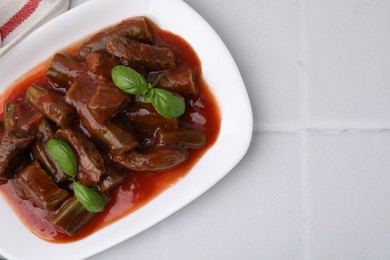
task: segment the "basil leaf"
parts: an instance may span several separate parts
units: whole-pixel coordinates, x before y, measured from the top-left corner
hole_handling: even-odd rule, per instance
[[[48,140],[45,145],[50,155],[58,164],[64,173],[65,173],[73,179],[75,178],[77,171],[78,168],[77,161],[76,157],[72,149],[64,140],[60,139],[53,139],[55,138]]]
[[[141,95],[146,102],[151,102],[158,113],[164,117],[170,119],[176,118],[182,115],[185,111],[185,107],[184,98],[180,96],[175,95],[168,91],[162,89],[154,88],[154,85],[158,83],[162,77],[160,73],[153,84],[147,83],[145,79],[137,72],[131,68],[118,65],[120,66],[115,66],[112,70],[112,78],[115,85],[126,93],[136,95]]]
[[[149,89],[143,93],[143,98],[145,102],[151,102],[152,99],[155,93],[155,89],[151,88],[152,89]]]
[[[148,89],[148,85],[149,85],[144,78],[139,73],[132,69],[128,67],[122,66],[118,65],[120,66],[115,66],[112,70],[112,79],[115,85],[126,93],[134,95],[140,95],[145,91]]]
[[[101,212],[103,211],[105,207],[106,201],[105,197],[103,196],[99,193],[89,188],[78,182],[74,182],[73,188],[74,192],[74,194],[76,197],[80,202],[87,210],[88,211],[94,213]]]
[[[182,115],[184,113],[185,109],[185,105],[184,98],[180,96],[175,95],[168,91],[167,90],[155,88],[154,93],[151,99],[153,105],[157,112],[164,117],[169,119],[173,119],[178,117]]]

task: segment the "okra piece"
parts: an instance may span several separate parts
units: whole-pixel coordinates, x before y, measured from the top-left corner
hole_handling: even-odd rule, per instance
[[[131,104],[128,108],[126,112],[124,113],[126,118],[129,122],[131,126],[137,134],[142,137],[154,135],[155,132],[160,128],[177,128],[178,124],[177,119],[168,119],[162,116],[156,111],[151,103],[147,103],[137,100]]]
[[[45,118],[40,125],[39,125],[35,140],[31,147],[31,151],[34,159],[38,161],[47,172],[52,175],[57,183],[61,183],[67,180],[68,178],[56,161],[52,159],[47,150],[45,144],[49,139],[54,137],[53,132],[49,123]]]
[[[169,48],[156,46],[143,43],[128,39],[128,38],[119,36],[110,38],[107,43],[107,51],[111,54],[115,56],[126,60],[133,63],[138,63],[143,65],[149,69],[154,71],[163,70],[172,70],[176,68],[175,61],[175,57],[173,53]]]
[[[135,17],[137,18],[132,18],[123,21],[118,25],[110,29],[97,34],[87,41],[82,44],[80,48],[79,54],[84,57],[90,53],[94,52],[103,51],[106,49],[107,39],[113,36],[123,36],[137,41],[149,43],[153,42],[153,39],[147,23],[145,17]]]
[[[61,53],[56,53],[52,59],[49,65],[46,75],[50,80],[52,82],[56,84],[58,88],[63,88],[61,89],[67,90],[73,83],[82,72],[83,70],[82,65],[74,59],[74,58],[67,54]]]
[[[187,158],[187,155],[185,153],[175,149],[164,148],[157,150],[153,150],[149,152],[143,152],[131,151],[123,155],[113,155],[113,161],[122,166],[130,170],[137,171],[163,171],[168,170],[177,166],[184,162]]]
[[[204,133],[200,131],[189,129],[178,128],[176,129],[159,129],[156,136],[156,143],[160,145],[178,145],[185,148],[199,148],[205,145],[206,137]]]
[[[50,220],[55,227],[62,232],[70,236],[72,235],[90,221],[95,215],[94,213],[91,213],[86,210],[83,205],[79,202],[74,195],[66,200],[58,210],[52,213],[49,217]]]
[[[66,102],[76,108],[83,125],[90,134],[108,146],[113,154],[122,154],[137,147],[139,143],[135,135],[118,120],[111,120],[103,123],[96,120],[96,119],[89,110],[87,106],[93,92],[91,93],[93,86],[87,85],[90,83],[83,83],[75,82],[67,93],[65,98]],[[87,84],[84,88],[83,84]]]
[[[113,118],[121,112],[130,101],[130,97],[124,92],[119,89],[111,82],[101,80],[98,84],[97,88],[92,98],[88,104],[88,108],[92,114],[98,121],[103,122],[107,121]]]
[[[64,139],[73,149],[76,153],[78,161],[79,169],[78,167],[77,177],[80,182],[86,186],[90,186],[96,184],[100,181],[101,176],[105,173],[104,161],[102,156],[92,141],[88,139],[85,135],[79,132],[74,131],[68,128],[69,129],[59,129],[56,133],[56,137]]]
[[[162,74],[162,78],[156,85],[156,87],[165,89],[170,91],[175,92],[181,95],[195,95],[199,92],[194,82],[193,75],[191,70],[187,70],[185,71],[178,71],[180,72],[175,71],[153,72],[149,73],[146,78],[149,83],[153,82],[159,74]]]
[[[64,127],[70,124],[74,118],[75,114],[75,109],[64,101],[63,96],[55,91],[49,90],[39,86],[30,86],[27,90],[26,95],[26,99],[37,109],[43,114],[58,125]]]
[[[0,140],[1,140],[4,134],[5,130],[4,122],[2,121],[0,121]]]
[[[68,179],[67,175],[63,172],[60,166],[50,157],[44,144],[41,140],[35,140],[31,148],[32,154],[35,160],[39,161],[48,173],[52,175],[57,183],[61,183],[66,181]]]
[[[17,181],[18,185],[28,199],[32,200],[38,207],[49,210],[57,210],[70,194],[67,191],[59,188],[52,178],[42,169],[40,165],[37,161],[33,161],[33,162],[16,175],[15,180]]]
[[[16,109],[16,104],[14,103],[7,103],[5,106],[4,123],[4,127],[7,129],[16,128],[17,126],[17,121],[16,123],[17,118]]]
[[[111,190],[124,181],[126,177],[126,175],[122,172],[115,166],[109,165],[107,171],[107,173],[98,184],[99,190],[102,193],[107,192]]]

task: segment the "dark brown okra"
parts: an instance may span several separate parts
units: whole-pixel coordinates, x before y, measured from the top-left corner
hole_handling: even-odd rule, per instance
[[[139,100],[135,100],[128,108],[124,114],[126,118],[130,123],[135,132],[140,136],[148,135],[152,135],[160,128],[178,128],[178,123],[177,119],[168,119],[162,116],[156,111],[151,103],[146,103]]]
[[[61,168],[57,163],[57,162],[50,157],[45,146],[45,144],[49,139],[54,137],[53,132],[49,123],[45,118],[39,126],[38,129],[35,140],[31,146],[31,151],[33,156],[35,160],[39,161],[42,166],[48,173],[52,175],[57,183],[65,182],[68,178],[67,175],[63,172]]]
[[[157,83],[156,87],[165,89],[170,91],[175,92],[181,95],[195,95],[199,92],[194,82],[193,75],[191,70],[186,70],[184,71],[173,71],[153,72],[149,73],[146,78],[148,82],[153,82],[159,74],[163,74],[161,80]]]
[[[176,129],[159,129],[156,136],[156,143],[160,145],[178,145],[185,148],[199,148],[205,145],[206,137],[204,133],[200,131],[191,129],[178,128]]]
[[[106,167],[107,169],[106,174],[101,180],[99,184],[98,183],[99,190],[101,193],[108,192],[124,181],[126,177],[127,176],[116,167],[117,166],[112,165],[108,165],[108,167],[106,163]]]
[[[58,210],[52,213],[49,217],[50,220],[56,228],[67,235],[72,236],[75,232],[81,228],[91,220],[95,215],[95,214],[87,211],[83,205],[79,202],[74,195],[66,200]]]
[[[60,126],[63,127],[67,126],[71,123],[75,116],[75,109],[71,106],[67,104],[64,100],[62,95],[52,90],[47,89],[39,86],[30,86],[27,90],[26,95],[26,99],[37,109],[48,118]]]
[[[46,75],[50,80],[50,81],[58,86],[55,87],[66,91],[83,71],[82,65],[72,57],[70,55],[63,53],[56,53],[52,59],[47,70]]]
[[[187,159],[187,155],[183,152],[175,149],[165,148],[161,148],[163,149],[154,150],[147,152],[143,152],[131,151],[123,155],[113,155],[113,161],[126,168],[135,171],[163,171],[168,170],[177,166],[183,162]]]

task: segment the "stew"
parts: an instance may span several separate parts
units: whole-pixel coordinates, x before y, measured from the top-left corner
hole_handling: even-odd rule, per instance
[[[221,119],[216,102],[202,77],[200,61],[191,46],[179,36],[161,29],[146,17],[133,17],[105,29],[62,50],[27,74],[23,79],[16,82],[3,95],[0,129],[0,191],[28,228],[40,238],[55,242],[70,242],[80,239],[136,210],[183,177],[197,161],[215,142],[219,133]]]

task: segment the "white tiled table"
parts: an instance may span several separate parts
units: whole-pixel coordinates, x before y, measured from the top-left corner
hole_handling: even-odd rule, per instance
[[[113,248],[93,257],[95,259],[390,259],[390,1],[385,0],[185,0],[211,24],[227,45],[236,61],[246,84],[250,97],[254,114],[254,132],[251,147],[241,163],[219,183],[194,202],[159,224]],[[72,7],[86,1],[75,0],[70,3]]]

